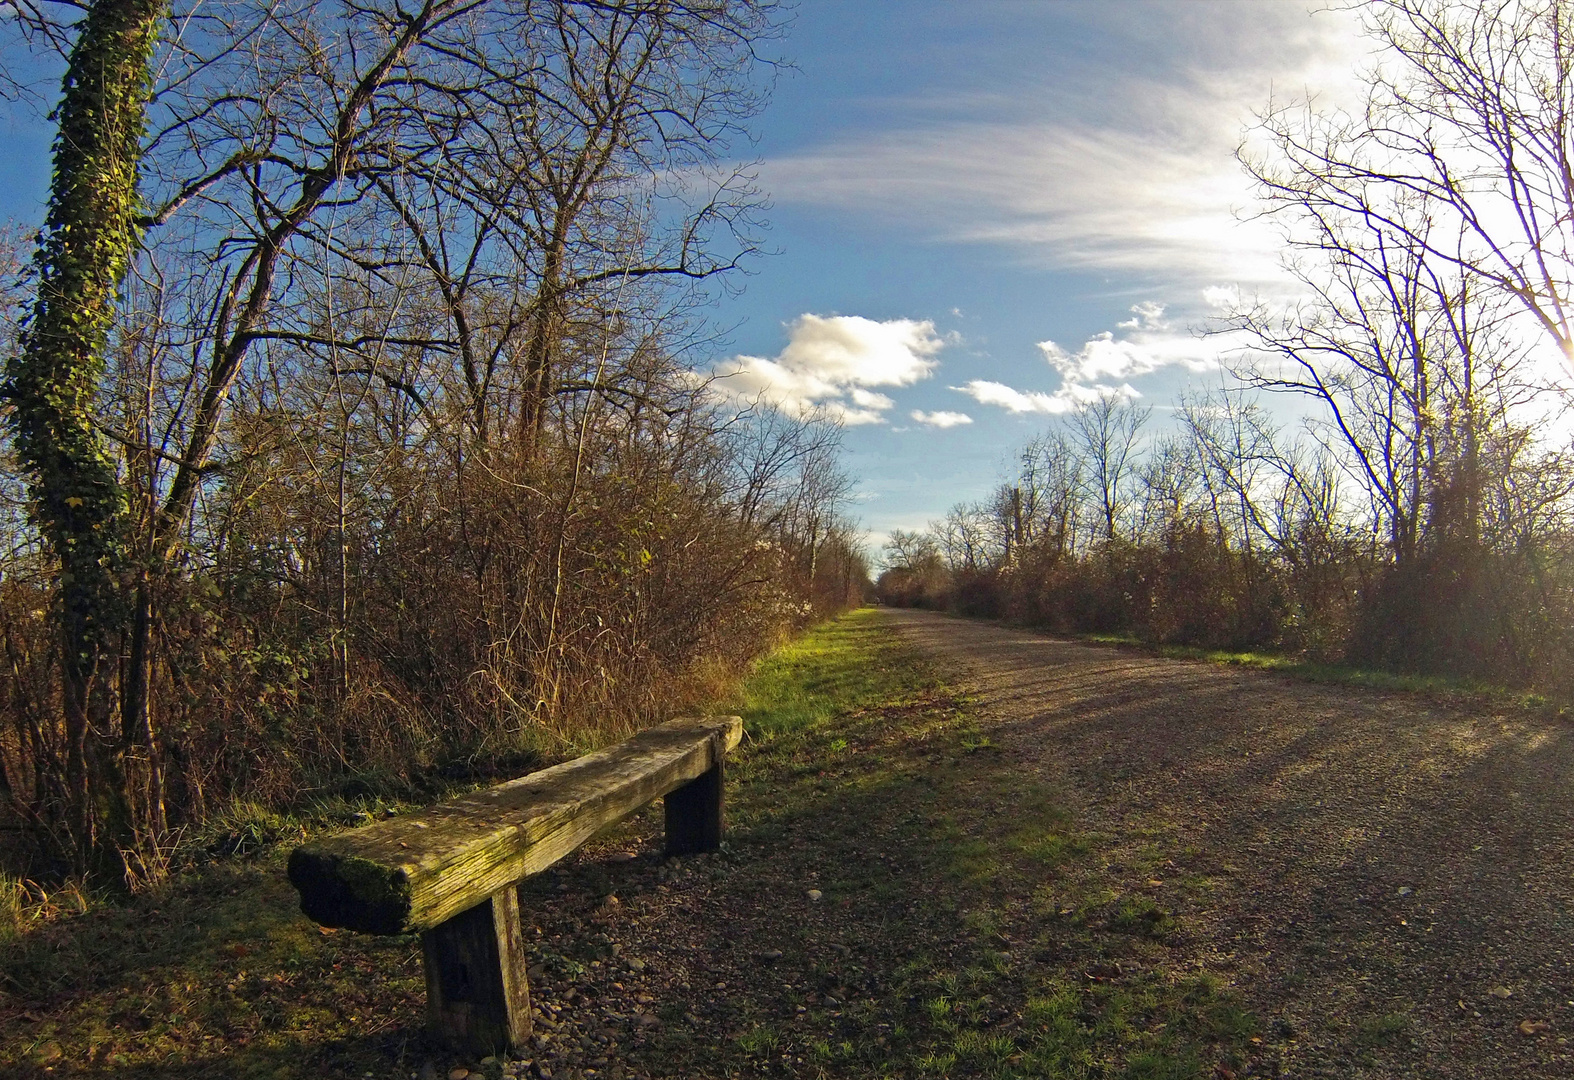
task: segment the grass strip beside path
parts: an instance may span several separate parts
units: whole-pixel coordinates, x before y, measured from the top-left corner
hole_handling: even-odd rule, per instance
[[[616,1077],[1228,1077],[1252,1063],[1253,1023],[1232,994],[1172,956],[1176,918],[1146,893],[1124,894],[1096,871],[1112,838],[1084,835],[1058,798],[998,749],[974,703],[898,640],[876,611],[861,611],[817,628],[764,660],[725,710],[745,715],[747,740],[729,764],[729,842],[717,855],[661,861],[659,806],[636,816],[521,888],[539,1033],[524,1061],[459,1062],[425,1040],[418,941],[322,933],[298,914],[281,870],[285,847],[185,875],[159,895],[38,926],[0,945],[0,1073],[9,1076],[432,1077],[464,1065],[485,1076]]]
[[[1370,690],[1418,694],[1440,700],[1564,716],[1570,707],[1565,693],[1552,695],[1505,685],[1447,675],[1398,672],[1313,660],[1300,655],[1250,650],[1242,651],[1153,642],[1128,634],[1091,633],[1070,635],[1074,640],[1132,650],[1169,659],[1199,660],[1215,664],[1269,672],[1308,682]]]

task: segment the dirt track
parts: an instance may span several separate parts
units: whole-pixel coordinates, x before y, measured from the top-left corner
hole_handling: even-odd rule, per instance
[[[1219,973],[1244,993],[1289,1076],[1564,1077],[1574,1073],[1574,722],[1517,711],[1293,681],[1273,675],[1066,642],[1027,631],[913,611],[885,613],[906,639],[956,672],[981,701],[981,715],[1007,764],[1038,773],[1077,815],[1078,828],[1111,838],[1101,850],[1115,872],[1156,845],[1175,853],[1160,894],[1182,921],[1175,947],[1187,963]]]

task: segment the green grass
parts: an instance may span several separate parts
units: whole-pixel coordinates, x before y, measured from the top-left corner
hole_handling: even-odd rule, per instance
[[[892,634],[881,625],[874,609],[864,609],[817,627],[761,660],[734,698],[722,706],[743,716],[750,740],[767,744],[783,738],[798,747],[814,739],[816,750],[839,754],[849,746],[845,737],[835,734],[819,740],[829,725],[863,709],[898,707],[915,703],[942,686],[936,674],[917,665]]]
[[[417,808],[422,795],[457,793],[478,786],[469,779],[416,787],[372,777],[349,792],[326,793],[287,813],[241,802],[185,835],[172,856],[178,869],[163,886],[130,898],[110,893],[89,893],[71,881],[50,889],[0,876],[0,1075],[24,1077],[78,1073],[138,1077],[205,1077],[218,1068],[234,1078],[360,1075],[369,1069],[386,1076],[422,1020],[424,988],[418,939],[323,933],[303,918],[282,869],[287,851],[306,837]]]
[[[1399,673],[1314,661],[1296,656],[1257,651],[1234,651],[1149,642],[1131,635],[1113,634],[1075,635],[1087,642],[1135,649],[1166,658],[1201,660],[1212,663],[1268,671],[1311,682],[1376,690],[1486,699],[1500,706],[1510,706],[1538,711],[1562,707],[1544,695],[1486,682],[1446,676]]]

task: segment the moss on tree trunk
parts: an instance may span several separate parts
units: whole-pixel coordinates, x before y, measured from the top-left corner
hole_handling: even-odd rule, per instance
[[[138,177],[150,81],[150,62],[164,7],[161,0],[95,0],[80,24],[63,83],[48,210],[35,255],[38,293],[21,352],[7,363],[5,391],[20,460],[29,475],[33,518],[60,567],[57,606],[62,654],[63,702],[68,739],[66,827],[83,857],[111,853],[124,839],[129,826],[117,761],[120,749],[106,722],[108,703],[94,700],[101,658],[120,632],[126,609],[122,590],[126,505],[113,460],[96,427],[95,412],[123,280],[140,239]]]

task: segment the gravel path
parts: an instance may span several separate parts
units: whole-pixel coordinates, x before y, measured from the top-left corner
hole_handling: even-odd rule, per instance
[[[1004,626],[896,609],[884,616],[913,644],[959,674],[1010,766],[1032,771],[1076,812],[1078,828],[1109,836],[1115,854],[1101,872],[1121,871],[1122,853],[1159,845],[1175,854],[1167,879],[1201,884],[1167,896],[1184,928],[1176,944],[1190,966],[1212,970],[1234,983],[1264,1023],[1265,1046],[1287,1076],[1574,1077],[1574,738],[1571,722],[1522,710],[1298,682],[1274,675],[1078,644]]]

